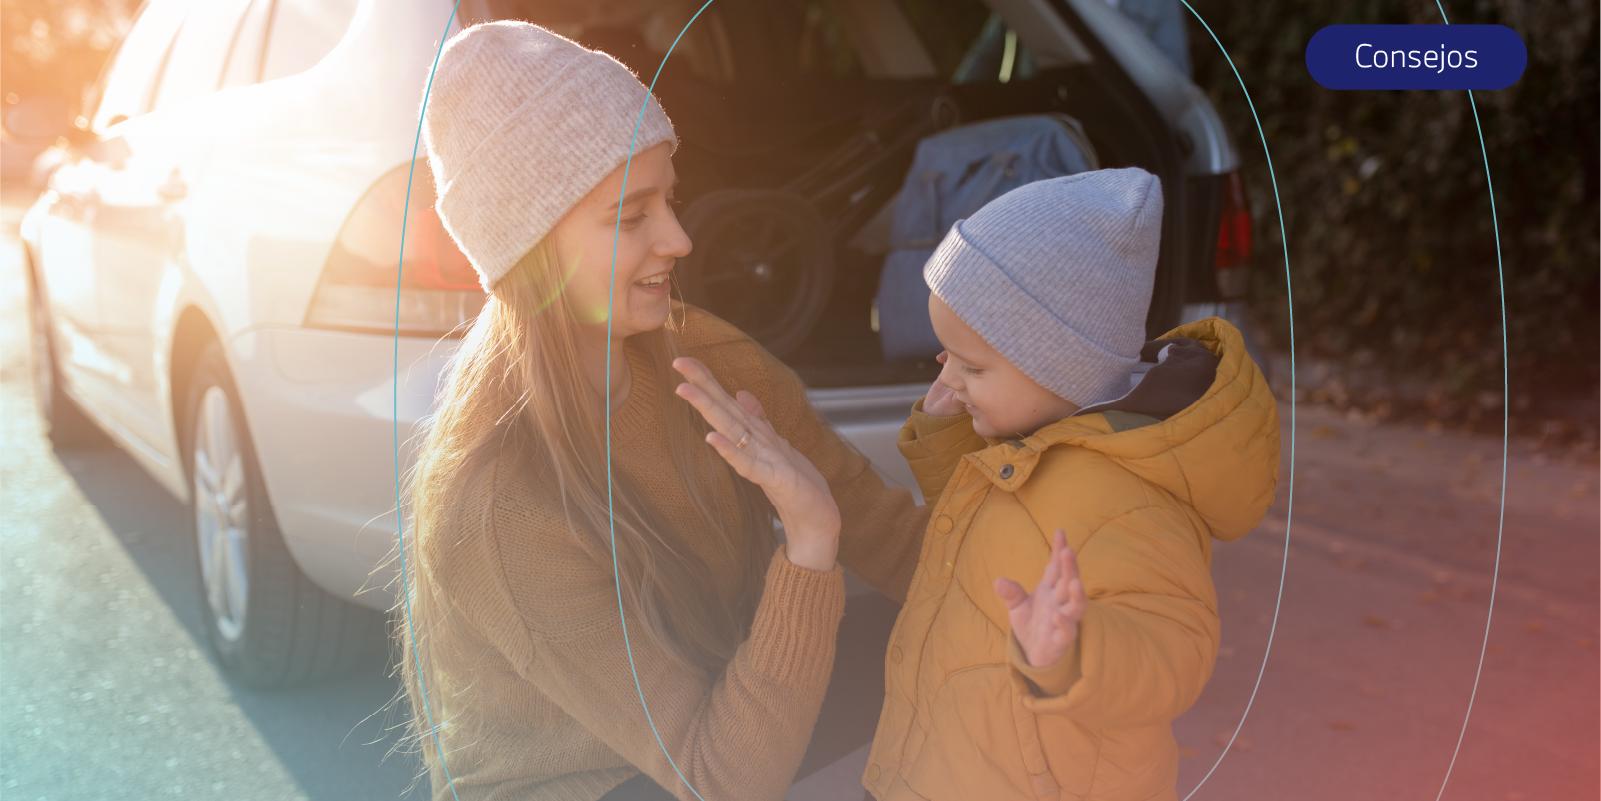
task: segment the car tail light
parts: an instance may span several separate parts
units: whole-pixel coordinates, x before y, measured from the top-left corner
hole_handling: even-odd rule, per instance
[[[1248,286],[1248,273],[1252,252],[1251,217],[1242,179],[1237,171],[1224,176],[1215,258],[1215,268],[1219,292],[1227,301],[1245,296]]]
[[[315,327],[417,335],[439,336],[459,331],[462,324],[477,315],[486,297],[470,264],[448,235],[433,209],[436,194],[427,162],[419,160],[413,174],[408,210],[407,197],[408,163],[400,166],[382,176],[354,206],[340,230],[307,313],[306,325]],[[405,219],[404,265],[401,261],[401,226]]]

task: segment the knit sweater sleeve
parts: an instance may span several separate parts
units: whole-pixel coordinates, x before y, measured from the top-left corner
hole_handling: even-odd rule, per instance
[[[777,432],[811,461],[827,481],[840,511],[842,523],[839,561],[880,592],[898,602],[904,602],[919,555],[929,510],[919,505],[909,489],[888,485],[868,460],[819,416],[807,398],[805,386],[794,371],[752,340],[742,338],[711,351],[707,363],[729,394],[746,388],[759,398]]]
[[[612,566],[594,559],[579,546],[555,510],[527,500],[532,493],[501,490],[487,519],[495,569],[483,589],[503,594],[512,617],[497,644],[528,684],[596,735],[606,746],[681,799],[782,799],[803,757],[829,681],[844,597],[842,571],[812,571],[791,564],[778,549],[769,565],[762,594],[748,637],[721,672],[712,674],[676,664],[636,620],[620,618]]]

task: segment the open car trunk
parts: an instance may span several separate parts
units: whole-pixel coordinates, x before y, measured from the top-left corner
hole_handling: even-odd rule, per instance
[[[914,80],[867,81],[810,92],[783,92],[788,101],[782,114],[765,114],[761,106],[777,93],[753,92],[748,107],[732,92],[718,98],[726,104],[707,108],[705,102],[678,102],[671,91],[662,92],[663,101],[679,125],[683,142],[678,158],[686,207],[685,222],[697,244],[683,276],[687,297],[758,336],[815,387],[929,382],[939,370],[932,359],[888,359],[881,347],[874,301],[888,249],[888,215],[910,166],[918,136],[899,142],[906,129],[929,135],[948,126],[1017,115],[1061,113],[1080,121],[1102,166],[1146,165],[1157,137],[1142,137],[1132,111],[1109,97],[1094,65],[1062,67],[1006,84],[966,85]],[[861,195],[857,203],[830,197],[810,220],[777,202],[767,211],[755,207],[772,199],[758,191],[731,200],[739,208],[715,210],[710,216],[725,216],[737,231],[721,229],[696,206],[698,199],[736,187],[756,191],[794,184],[797,175],[814,179],[820,162],[838,171],[862,173],[850,186]],[[772,258],[786,243],[760,240],[762,226],[779,229],[776,239],[799,238],[805,260]],[[762,131],[787,116],[798,124],[776,126],[785,137]],[[728,150],[712,143],[720,138],[734,141]],[[706,283],[707,273],[716,273],[716,283]],[[851,158],[832,158],[843,149]]]
[[[1093,41],[1074,45],[1091,53],[1077,62],[1038,66],[990,6],[1000,3],[878,0],[851,7],[823,0],[712,4],[681,38],[677,36],[700,3],[552,3],[545,0],[468,0],[463,11],[532,19],[618,57],[654,87],[680,135],[675,163],[680,179],[681,219],[696,245],[676,273],[685,298],[742,327],[797,370],[813,389],[928,383],[939,371],[932,358],[887,358],[881,342],[874,302],[889,246],[887,230],[892,209],[921,139],[956,126],[1017,115],[1066,115],[1079,122],[1101,167],[1139,165],[1161,176],[1170,198],[1148,329],[1160,331],[1177,322],[1185,282],[1173,265],[1185,214],[1174,190],[1185,185],[1171,130]],[[885,33],[895,27],[924,36],[921,42]],[[885,24],[882,14],[900,14],[896,25]],[[1066,4],[1053,4],[1065,18],[1073,13]],[[669,46],[674,54],[656,76]]]

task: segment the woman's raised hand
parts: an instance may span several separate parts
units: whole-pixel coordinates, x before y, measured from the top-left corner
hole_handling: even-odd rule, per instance
[[[812,463],[774,430],[756,396],[742,390],[731,398],[703,363],[693,358],[680,357],[672,365],[688,381],[677,386],[675,394],[692,404],[713,429],[705,439],[740,476],[762,488],[784,525],[787,558],[798,566],[820,570],[832,569],[836,560],[841,522],[839,511],[828,484]]]

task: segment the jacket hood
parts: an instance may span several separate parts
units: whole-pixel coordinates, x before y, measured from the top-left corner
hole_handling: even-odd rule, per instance
[[[1258,366],[1248,357],[1240,332],[1227,321],[1213,317],[1176,328],[1144,347],[1142,359],[1156,362],[1129,393],[1120,398],[1086,407],[1075,415],[1042,428],[1016,444],[1032,454],[993,448],[975,456],[993,481],[1012,488],[1027,480],[1038,455],[1054,445],[1070,445],[1099,452],[1144,480],[1157,485],[1196,510],[1218,540],[1236,540],[1255,527],[1273,501],[1278,477],[1280,442],[1276,402]]]

